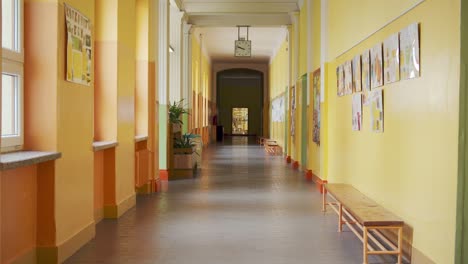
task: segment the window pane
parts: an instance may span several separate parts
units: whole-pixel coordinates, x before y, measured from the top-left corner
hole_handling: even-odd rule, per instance
[[[2,136],[15,136],[19,135],[18,123],[19,119],[18,106],[19,102],[18,89],[18,77],[14,75],[6,74],[2,74]]]
[[[19,43],[18,38],[19,34],[18,29],[19,29],[17,21],[18,17],[17,0],[2,0],[2,47],[5,48],[16,51],[19,51],[18,44]]]

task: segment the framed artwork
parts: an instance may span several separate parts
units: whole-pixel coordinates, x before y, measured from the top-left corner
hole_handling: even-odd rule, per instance
[[[370,53],[371,63],[371,88],[373,89],[379,87],[383,85],[383,69],[382,48],[382,43],[379,43],[371,49]]]
[[[272,122],[284,122],[285,118],[285,109],[284,98],[284,94],[282,94],[282,95],[273,100],[271,104],[272,109],[271,107]]]
[[[367,50],[361,55],[362,61],[362,90],[366,91],[370,91],[371,90],[371,86],[370,81],[371,80],[370,75],[370,52],[371,51]]]
[[[344,94],[347,95],[352,94],[353,90],[353,78],[352,61],[346,61],[344,64]]]
[[[89,86],[91,85],[92,53],[91,21],[79,11],[68,5],[64,4],[65,11],[66,33],[66,80],[72,82]]]
[[[344,69],[343,65],[339,65],[336,70],[337,78],[337,95],[339,96],[343,96],[345,95],[344,88]]]
[[[402,80],[416,78],[420,76],[420,57],[419,34],[419,27],[417,23],[415,23],[400,31],[400,74]]]
[[[362,96],[359,92],[359,94],[355,94],[353,95],[352,104],[352,127],[353,131],[360,131],[362,128]]]
[[[360,92],[362,91],[362,87],[361,82],[362,84],[361,67],[361,57],[362,56],[358,55],[354,57],[352,61],[353,79],[353,88],[354,92]]]
[[[314,142],[318,145],[320,145],[320,128],[321,126],[320,121],[320,117],[321,109],[320,111],[321,93],[321,72],[319,68],[318,70],[314,71],[312,75],[313,93],[313,142]]]
[[[383,133],[384,129],[384,117],[383,96],[383,90],[379,89],[371,92],[372,94],[369,99],[370,101],[370,113],[371,127],[373,132],[379,133]]]
[[[400,75],[399,52],[399,38],[398,33],[392,35],[384,41],[384,80],[385,84],[393,83],[400,80]]]

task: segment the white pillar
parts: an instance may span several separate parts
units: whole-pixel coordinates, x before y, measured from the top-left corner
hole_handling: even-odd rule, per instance
[[[169,37],[168,39],[169,25],[169,4],[168,0],[159,0],[159,28],[158,35],[159,39],[158,64],[158,96],[160,105],[159,110],[159,170],[167,170],[167,127],[168,117],[167,113],[168,97],[168,83],[169,74],[168,70],[169,66],[168,55],[168,45]]]
[[[173,52],[169,53],[170,71],[169,76],[169,104],[175,101],[179,101],[182,99],[181,95],[182,87],[182,77],[181,73],[182,65],[182,18],[184,13],[179,11],[179,10],[176,6],[170,5],[170,15],[169,44],[172,48]]]

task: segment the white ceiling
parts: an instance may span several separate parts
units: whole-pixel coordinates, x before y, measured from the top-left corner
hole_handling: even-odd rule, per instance
[[[236,27],[202,27],[195,30],[196,34],[202,34],[204,47],[206,51],[213,61],[228,61],[247,62],[251,61],[260,62],[258,61],[267,62],[272,57],[274,52],[279,46],[286,36],[286,28],[276,27],[251,27],[249,30],[249,38],[252,42],[252,57],[246,58],[234,57],[234,42],[238,37],[238,31]],[[245,35],[246,28],[241,28],[241,36]]]
[[[299,10],[302,0],[175,0],[180,9],[184,10],[188,16],[188,22],[195,27],[194,34],[203,34],[203,41],[205,49],[213,61],[235,61],[250,62],[268,61],[285,37],[286,33],[285,25],[291,25],[291,13]],[[247,25],[251,26],[249,30],[249,38],[252,42],[252,56],[250,59],[234,57],[234,42],[238,36],[236,25]],[[241,36],[245,35],[245,29],[243,29]]]

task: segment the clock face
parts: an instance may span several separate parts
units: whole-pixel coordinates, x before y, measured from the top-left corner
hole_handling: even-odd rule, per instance
[[[235,56],[238,57],[251,57],[251,41],[249,40],[236,40],[235,43]]]

